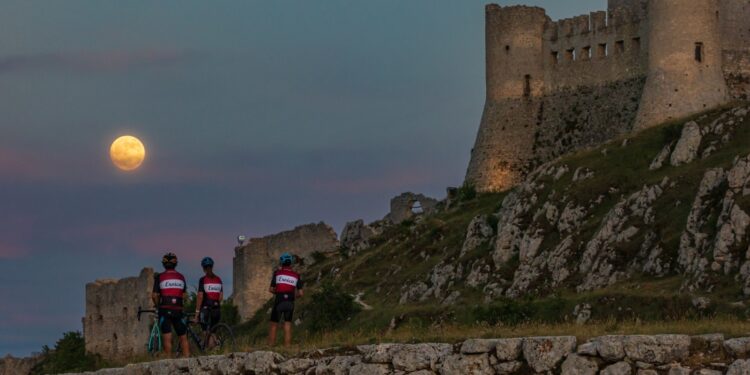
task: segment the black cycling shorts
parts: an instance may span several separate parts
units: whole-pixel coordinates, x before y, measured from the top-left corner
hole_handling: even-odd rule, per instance
[[[160,328],[162,333],[167,334],[172,332],[172,325],[175,331],[178,336],[182,336],[186,334],[187,330],[187,326],[183,320],[183,315],[182,311],[165,309],[159,309],[158,318],[159,318]]]
[[[280,317],[285,322],[292,322],[294,309],[294,303],[291,301],[280,301],[275,304],[272,310],[271,317],[271,322],[279,323]]]
[[[205,330],[210,326],[212,327],[219,323],[221,318],[221,309],[216,307],[203,307],[200,311],[199,321],[203,329]]]

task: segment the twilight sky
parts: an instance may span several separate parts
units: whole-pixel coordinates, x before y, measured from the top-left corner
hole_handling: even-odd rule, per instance
[[[161,255],[168,249],[177,253],[190,284],[197,284],[200,257],[211,255],[217,262],[217,272],[231,289],[231,262],[236,235],[260,236],[323,220],[339,230],[352,219],[377,220],[387,213],[389,198],[407,190],[442,198],[446,187],[461,184],[479,122],[484,98],[484,0],[294,1],[67,1],[5,0],[0,4],[0,296],[0,354],[25,355],[57,340],[64,331],[81,330],[85,283],[96,279],[135,276],[144,265],[159,269]],[[109,143],[123,133],[140,137],[149,152],[143,167],[135,173],[119,173],[108,160]],[[606,8],[603,0],[537,0],[523,3],[543,6],[554,19]]]

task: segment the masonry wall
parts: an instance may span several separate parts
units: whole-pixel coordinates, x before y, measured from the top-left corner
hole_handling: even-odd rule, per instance
[[[268,290],[273,271],[278,265],[279,256],[286,251],[293,254],[305,263],[312,263],[312,254],[316,252],[328,252],[338,250],[339,244],[335,231],[327,224],[321,222],[296,227],[292,230],[260,238],[251,238],[246,245],[235,249],[235,256],[233,260],[233,302],[238,308],[239,314],[242,320],[247,320],[272,297]]]
[[[734,100],[748,100],[750,92],[750,27],[747,26],[750,19],[750,2],[741,0],[721,0],[720,5],[720,26],[721,40],[723,44],[723,72],[728,88],[730,97]]]
[[[108,359],[126,358],[145,353],[146,344],[150,331],[151,318],[145,316],[139,322],[136,318],[138,307],[148,308],[152,306],[151,297],[154,275],[153,268],[144,268],[137,277],[131,277],[118,280],[112,279],[99,280],[86,284],[86,308],[83,320],[83,328],[86,350],[90,352],[99,354]]]

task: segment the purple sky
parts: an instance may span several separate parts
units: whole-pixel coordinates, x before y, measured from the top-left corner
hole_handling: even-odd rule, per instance
[[[84,307],[84,284],[97,278],[134,276],[145,266],[158,267],[161,254],[170,249],[180,255],[180,269],[196,285],[201,257],[211,254],[218,262],[218,272],[231,286],[231,260],[236,235],[262,236],[322,219],[340,231],[346,221],[357,219],[376,220],[387,212],[389,198],[407,190],[442,198],[446,187],[461,184],[484,101],[483,1],[365,1],[228,2],[131,0],[126,2],[13,0],[0,3],[0,292],[0,354],[24,355],[53,343],[66,330],[80,330]],[[123,133],[138,136],[145,143],[149,157],[136,173],[117,172],[108,159],[109,143]],[[566,17],[605,7],[603,0],[571,1],[527,1],[547,8],[552,18]]]

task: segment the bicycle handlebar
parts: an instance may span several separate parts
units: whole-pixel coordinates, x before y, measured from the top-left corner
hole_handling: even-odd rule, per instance
[[[139,305],[137,312],[137,320],[140,321],[141,319],[141,314],[148,313],[155,314],[159,313],[157,309],[142,309]],[[185,312],[187,313],[182,313],[187,317],[195,316],[196,314],[192,312]]]

